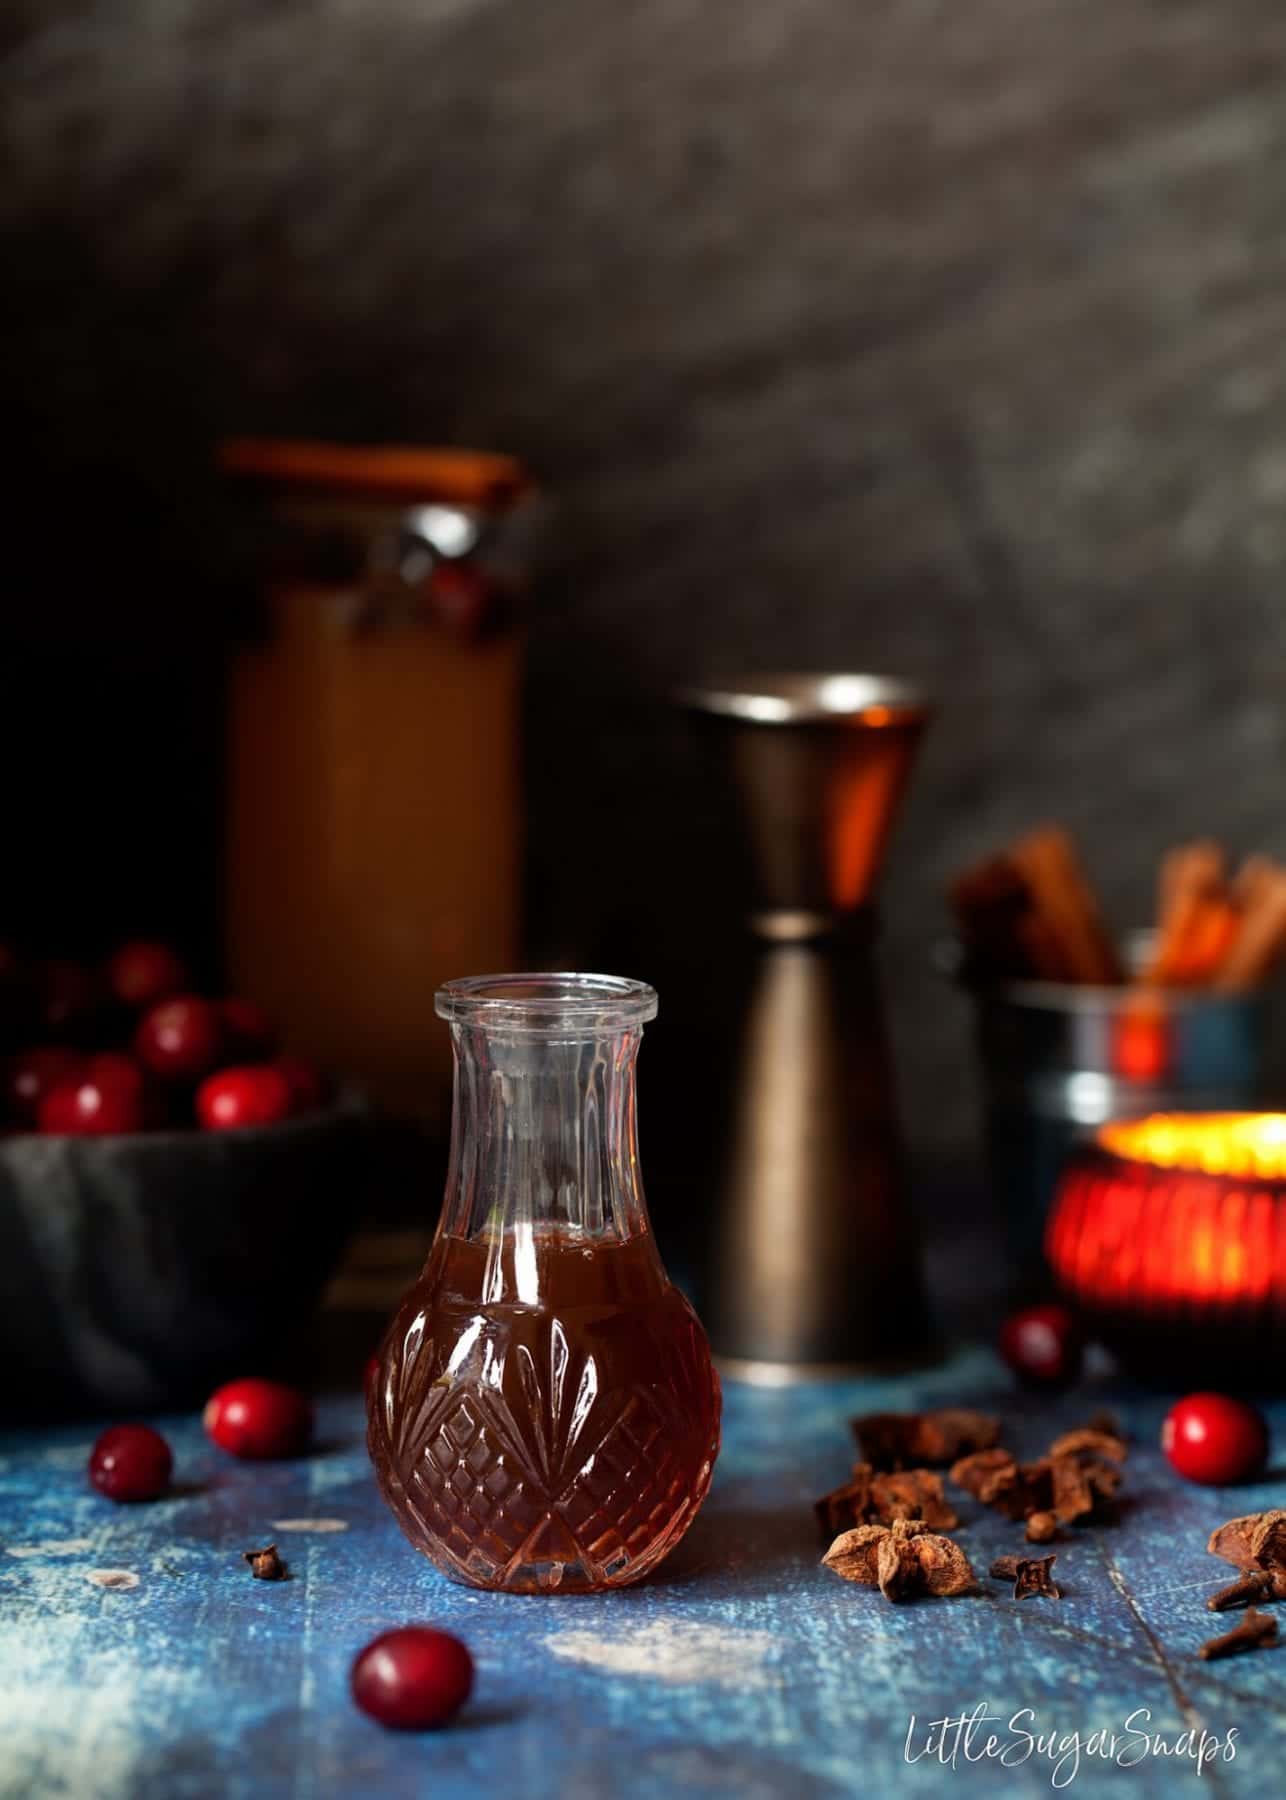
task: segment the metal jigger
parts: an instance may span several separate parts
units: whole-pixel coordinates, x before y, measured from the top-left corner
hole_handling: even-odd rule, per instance
[[[759,892],[748,922],[753,942],[752,971],[731,1057],[736,1083],[718,1169],[722,1184],[703,1317],[726,1371],[752,1379],[785,1381],[834,1369],[911,1360],[924,1352],[931,1338],[921,1283],[918,1237],[904,1194],[891,1068],[874,960],[875,915],[870,893],[929,710],[922,695],[900,681],[865,675],[782,676],[733,681],[683,693],[726,762],[747,828]]]

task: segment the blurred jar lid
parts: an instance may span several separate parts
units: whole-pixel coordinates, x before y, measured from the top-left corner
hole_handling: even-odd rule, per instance
[[[518,458],[495,453],[413,446],[357,446],[300,440],[235,438],[220,444],[216,463],[247,503],[236,508],[224,536],[224,555],[239,572],[243,601],[233,616],[235,632],[258,638],[270,623],[262,600],[275,589],[309,586],[317,599],[327,596],[338,625],[358,634],[420,622],[445,627],[461,639],[485,638],[515,623],[544,509],[537,486]]]
[[[392,504],[438,502],[488,512],[502,511],[533,491],[534,483],[520,460],[503,454],[462,449],[409,446],[355,446],[303,440],[231,438],[219,445],[218,465],[226,475],[281,493],[327,495],[352,501]]]

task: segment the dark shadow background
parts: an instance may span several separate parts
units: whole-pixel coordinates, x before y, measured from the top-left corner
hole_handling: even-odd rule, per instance
[[[9,432],[5,693],[12,906],[54,921],[88,904],[104,938],[185,908],[211,950],[209,690],[218,668],[226,521],[208,472],[211,441],[225,430],[468,443],[513,450],[534,464],[559,503],[531,639],[529,790],[533,953],[654,976],[664,993],[655,1056],[720,1003],[715,953],[739,904],[728,841],[684,732],[642,700],[709,667],[873,667],[922,679],[941,703],[888,871],[884,949],[911,1141],[927,1176],[971,1142],[973,1112],[964,1011],[929,966],[948,873],[998,839],[1051,814],[1075,828],[1119,923],[1143,917],[1161,849],[1196,831],[1285,854],[1286,606],[1286,14],[1275,0],[866,0],[295,0],[139,0],[135,5],[55,3],[7,8],[0,65],[0,319]],[[668,1064],[700,1129],[699,1050]]]

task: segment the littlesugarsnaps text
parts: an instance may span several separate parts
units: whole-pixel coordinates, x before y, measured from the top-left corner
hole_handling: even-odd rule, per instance
[[[950,1768],[987,1762],[1009,1770],[1034,1763],[1047,1765],[1051,1787],[1060,1789],[1070,1786],[1087,1763],[1109,1764],[1128,1769],[1154,1759],[1166,1759],[1204,1774],[1214,1763],[1235,1761],[1238,1730],[1234,1727],[1220,1733],[1198,1726],[1170,1735],[1152,1728],[1151,1710],[1140,1706],[1118,1724],[1086,1731],[1045,1729],[1034,1708],[1022,1708],[1007,1716],[991,1712],[984,1700],[966,1712],[923,1721],[913,1712],[908,1722],[903,1754],[908,1765],[931,1760]]]

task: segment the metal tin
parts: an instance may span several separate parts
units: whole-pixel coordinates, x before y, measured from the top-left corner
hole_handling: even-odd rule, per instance
[[[972,990],[982,1081],[986,1145],[991,1177],[1005,1210],[1011,1254],[1025,1279],[1041,1269],[1041,1241],[1058,1176],[1070,1152],[1109,1119],[1143,1116],[1153,1112],[1237,1110],[1257,1103],[1265,1083],[1267,1005],[1263,995],[1070,986],[1055,983],[1023,982]],[[1131,939],[1130,959],[1136,966],[1147,942],[1147,933]]]

